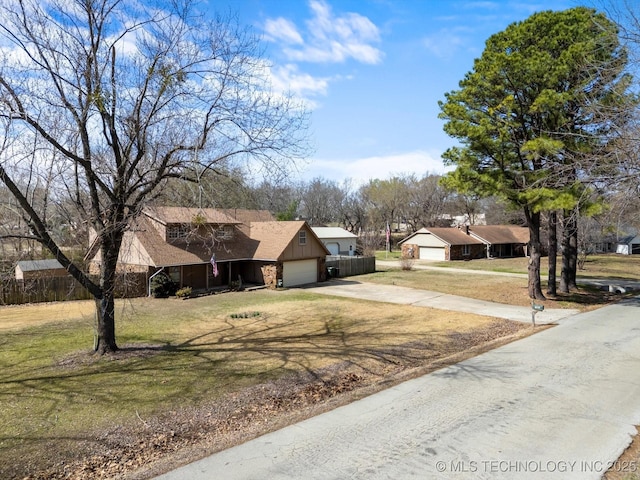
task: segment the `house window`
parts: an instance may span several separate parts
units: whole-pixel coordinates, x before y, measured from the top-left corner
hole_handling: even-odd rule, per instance
[[[223,240],[232,239],[233,237],[233,226],[231,225],[220,225],[216,230],[216,231],[215,235],[217,239]]]
[[[307,239],[305,230],[301,230],[300,232],[299,230],[299,245],[306,245]]]
[[[175,224],[167,226],[167,234],[168,240],[176,240],[184,238],[188,236],[190,229],[188,225],[184,224]]]
[[[470,245],[466,244],[462,246],[462,252],[463,256],[469,256],[470,254]]]
[[[168,275],[172,282],[179,286],[180,284],[180,267],[168,267],[166,270],[167,275]]]

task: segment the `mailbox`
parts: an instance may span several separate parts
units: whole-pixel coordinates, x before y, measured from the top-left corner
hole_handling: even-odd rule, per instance
[[[544,310],[544,305],[532,303],[532,309],[539,312]]]

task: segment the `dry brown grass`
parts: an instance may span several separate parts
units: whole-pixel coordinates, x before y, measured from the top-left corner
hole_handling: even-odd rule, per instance
[[[462,272],[452,268],[451,271],[421,270],[404,271],[394,268],[356,277],[363,281],[422,289],[511,305],[526,306],[531,305],[527,287],[527,279],[516,276],[488,275]],[[584,311],[598,307],[620,299],[620,295],[585,287],[567,294],[558,293],[555,297],[548,296],[547,300],[536,302],[544,304],[546,308],[565,308],[576,309]],[[543,282],[543,291],[546,291],[546,283]]]
[[[0,306],[0,331],[6,331],[29,327],[34,327],[51,323],[56,323],[76,319],[84,319],[88,321],[93,321],[95,314],[95,303],[92,301],[72,301],[70,302],[59,302],[22,305]]]
[[[0,351],[0,392],[4,407],[0,412],[0,478],[88,478],[120,477],[145,465],[163,462],[171,452],[206,452],[231,445],[411,376],[450,364],[532,332],[531,326],[492,318],[414,307],[325,297],[294,290],[226,294],[188,300],[144,298],[118,302],[117,329],[123,351],[114,357],[98,358],[87,355],[93,335],[93,302],[66,302],[16,307],[0,307],[0,330],[4,334]],[[361,276],[356,280],[402,285],[518,305],[529,305],[525,278],[401,270]],[[548,307],[591,308],[608,299],[599,293],[583,291],[566,298],[546,301]],[[593,277],[596,270],[593,263],[589,271]],[[609,264],[610,273],[620,268]]]
[[[143,298],[118,302],[116,325],[122,353],[102,358],[88,355],[93,335],[93,302],[73,302],[0,308],[3,337],[0,352],[0,390],[4,408],[0,410],[0,478],[102,478],[119,475],[165,456],[169,452],[204,445],[217,449],[297,419],[303,409],[309,416],[330,399],[393,381],[413,370],[427,371],[478,353],[481,349],[531,333],[531,326],[478,315],[447,313],[432,309],[325,297],[296,289],[226,294],[187,300]]]

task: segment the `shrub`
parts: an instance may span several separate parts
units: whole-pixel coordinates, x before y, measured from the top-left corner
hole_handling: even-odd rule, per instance
[[[191,296],[192,292],[192,287],[187,286],[180,289],[176,291],[176,296],[180,298],[186,298]]]
[[[259,312],[243,312],[241,313],[234,313],[230,315],[230,317],[235,319],[242,318],[248,318],[257,317],[261,315],[261,313]]]
[[[176,293],[176,286],[167,275],[163,274],[157,274],[151,281],[151,294],[156,298],[166,298]]]
[[[401,269],[407,271],[412,270],[415,262],[413,258],[402,257],[401,262]]]

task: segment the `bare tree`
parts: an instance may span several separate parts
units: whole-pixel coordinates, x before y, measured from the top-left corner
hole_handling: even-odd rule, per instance
[[[355,234],[359,234],[366,225],[367,221],[366,207],[361,195],[361,189],[354,189],[351,178],[343,181],[342,190],[342,201],[339,207],[339,216],[338,220],[345,229]]]
[[[404,205],[402,214],[411,231],[414,232],[423,227],[438,226],[444,210],[448,195],[444,187],[440,185],[440,176],[431,174],[425,174],[422,178],[417,178],[412,175],[405,178],[408,196],[406,204]]]
[[[315,178],[302,187],[302,194],[301,211],[305,218],[313,225],[319,226],[337,221],[341,205],[343,201],[344,193],[337,182],[321,178]]]
[[[4,0],[0,6],[0,116],[13,143],[0,156],[0,178],[18,202],[29,228],[29,238],[39,241],[95,297],[98,316],[96,351],[100,353],[117,351],[114,315],[114,290],[118,255],[126,229],[150,199],[155,197],[170,177],[196,182],[198,173],[242,162],[254,171],[284,172],[291,161],[306,155],[306,112],[290,97],[271,93],[268,81],[269,66],[263,61],[258,40],[231,17],[209,20],[198,15],[190,0],[169,2],[164,11],[133,0]],[[33,188],[24,177],[44,179],[52,189],[65,192],[95,232],[95,243],[101,255],[100,278],[96,283],[63,252],[51,233],[44,209],[31,199]]]

